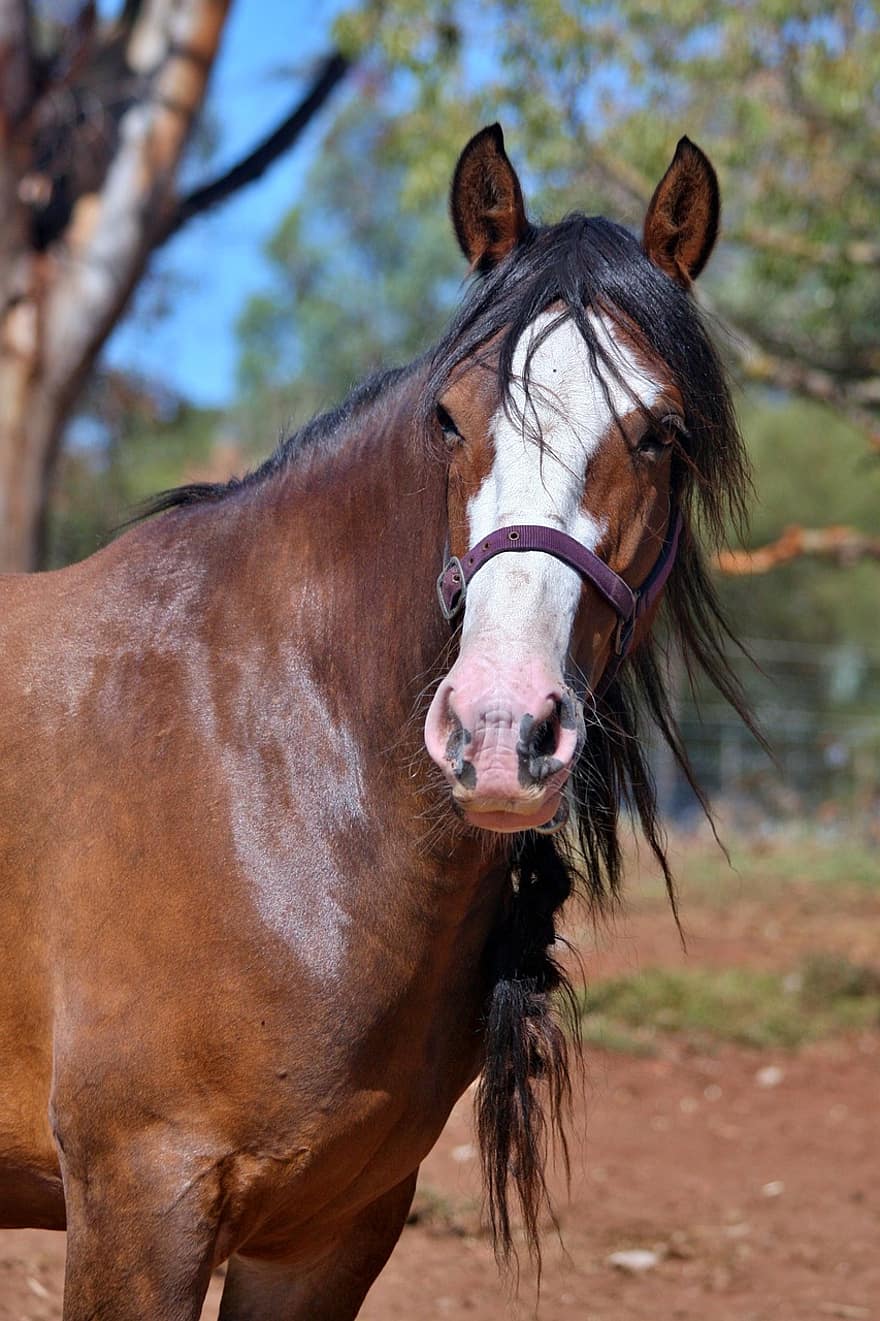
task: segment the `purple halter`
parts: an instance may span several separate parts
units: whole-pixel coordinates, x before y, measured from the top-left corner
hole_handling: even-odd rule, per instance
[[[447,620],[452,620],[464,604],[468,584],[481,567],[498,554],[507,552],[540,551],[550,554],[577,571],[583,579],[591,583],[617,613],[618,623],[613,652],[597,690],[600,695],[611,685],[631,647],[637,622],[655,603],[667,581],[675,560],[683,524],[680,511],[675,510],[670,517],[663,545],[652,569],[639,588],[634,589],[593,552],[566,533],[551,527],[536,525],[513,525],[497,529],[470,549],[461,560],[454,556],[448,559],[437,581],[437,592],[441,610]]]

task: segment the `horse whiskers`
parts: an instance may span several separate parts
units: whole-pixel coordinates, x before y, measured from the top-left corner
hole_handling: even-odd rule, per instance
[[[412,676],[413,684],[425,679],[423,685],[412,700],[408,715],[400,727],[395,738],[381,750],[381,755],[391,757],[409,740],[412,744],[412,751],[408,760],[404,765],[407,773],[411,772],[413,763],[419,760],[423,751],[422,727],[434,693],[451,665],[451,655],[459,640],[460,630],[459,625],[444,642],[436,659],[422,671]]]
[[[407,739],[411,740],[413,748],[408,761],[405,765],[406,770],[410,772],[413,762],[420,758],[424,751],[423,738],[424,721],[435,692],[446,672],[442,655],[434,672],[414,699],[409,713],[399,731],[396,739],[384,749],[384,755],[390,755],[398,750]],[[444,653],[448,648],[448,644],[444,649]]]

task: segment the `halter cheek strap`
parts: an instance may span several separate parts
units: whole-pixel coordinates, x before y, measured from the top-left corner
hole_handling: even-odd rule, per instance
[[[581,543],[558,529],[539,525],[513,525],[497,529],[470,549],[463,558],[452,557],[447,561],[437,581],[438,600],[445,618],[451,620],[463,608],[468,584],[481,567],[498,554],[509,552],[540,551],[553,556],[577,571],[582,578],[593,585],[618,615],[618,623],[613,652],[597,690],[598,695],[604,693],[613,681],[630,649],[638,620],[654,605],[665,585],[674,564],[683,525],[680,511],[674,510],[670,518],[660,553],[650,573],[638,589],[633,589],[607,564]]]

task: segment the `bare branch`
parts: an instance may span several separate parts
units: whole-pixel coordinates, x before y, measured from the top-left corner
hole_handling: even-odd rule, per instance
[[[162,230],[158,242],[163,243],[197,215],[202,214],[261,177],[278,158],[291,147],[348,71],[351,62],[337,50],[324,59],[307,93],[279,125],[229,170],[190,193],[179,201]]]
[[[122,11],[118,17],[117,22],[125,31],[130,31],[139,17],[142,6],[143,0],[125,0]]]
[[[772,386],[785,392],[805,397],[834,408],[851,423],[865,432],[870,447],[880,452],[880,415],[874,411],[878,397],[878,377],[869,377],[853,382],[846,381],[829,370],[795,358],[780,356],[762,345],[729,315],[724,318],[733,324],[733,334],[726,339],[743,375],[748,380]],[[712,311],[716,311],[702,291],[699,300]]]
[[[809,362],[775,354],[761,346],[754,340],[746,340],[743,331],[737,328],[740,364],[750,379],[764,381],[789,391],[807,396],[820,402],[838,405],[842,408],[870,406],[880,399],[880,380],[872,377],[846,384],[835,372]]]
[[[774,542],[753,550],[730,550],[720,552],[715,559],[715,566],[722,574],[736,576],[765,573],[803,556],[821,557],[841,567],[848,567],[861,560],[880,560],[880,538],[869,536],[853,528],[837,525],[819,529],[808,529],[793,524]]]
[[[849,388],[827,371],[789,359],[784,359],[765,352],[748,348],[738,353],[740,367],[746,378],[833,407],[848,421],[865,432],[869,447],[880,452],[880,418],[868,405],[874,402],[871,396],[872,383],[865,383],[864,391],[858,388]]]

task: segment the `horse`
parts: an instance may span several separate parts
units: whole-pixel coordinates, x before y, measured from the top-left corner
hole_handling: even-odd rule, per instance
[[[141,520],[85,561],[56,572],[2,578],[0,620],[0,1224],[68,1230],[63,1321],[194,1321],[215,1266],[227,1262],[222,1321],[350,1321],[391,1252],[408,1215],[419,1166],[461,1094],[478,1078],[475,1106],[488,1215],[500,1261],[538,1245],[549,1146],[565,1109],[573,1062],[562,1016],[567,979],[555,956],[560,909],[576,888],[598,909],[616,896],[621,875],[620,812],[634,813],[672,888],[642,736],[652,721],[690,773],[663,682],[662,648],[671,638],[746,717],[744,698],[724,660],[726,628],[703,556],[744,508],[750,479],[723,369],[690,291],[715,242],[720,207],[716,174],[702,150],[683,137],[647,209],[641,241],[611,220],[575,213],[555,224],[532,223],[497,123],[465,146],[451,182],[451,221],[473,277],[441,341],[411,364],[369,378],[336,409],[309,422],[246,477],[161,494]]]

